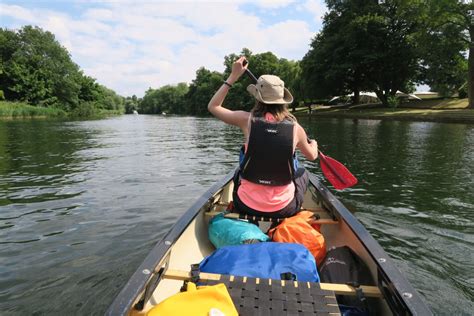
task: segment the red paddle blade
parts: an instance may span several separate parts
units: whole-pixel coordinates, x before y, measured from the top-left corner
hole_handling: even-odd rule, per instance
[[[320,161],[320,165],[323,173],[327,180],[332,184],[335,189],[340,190],[353,186],[357,184],[357,180],[353,174],[342,164],[334,159],[323,154],[319,151]]]

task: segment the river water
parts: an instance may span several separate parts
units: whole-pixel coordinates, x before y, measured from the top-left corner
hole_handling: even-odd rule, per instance
[[[173,117],[130,115],[101,120],[68,122],[50,121],[0,121],[0,314],[5,315],[78,315],[102,314],[153,246],[196,199],[216,181],[235,167],[241,136],[239,131],[211,118]],[[336,194],[367,228],[423,297],[436,314],[456,315],[473,313],[474,305],[474,125],[390,121],[327,119],[300,119],[310,136],[317,139],[323,152],[342,162],[359,178],[359,185]],[[318,163],[304,162],[308,169],[321,176]]]

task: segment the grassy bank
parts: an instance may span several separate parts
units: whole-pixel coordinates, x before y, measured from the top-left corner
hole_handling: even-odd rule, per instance
[[[310,114],[307,108],[298,108],[294,115],[299,116],[324,117],[337,117],[359,119],[405,120],[443,122],[464,123],[474,124],[474,109],[467,109],[468,102],[467,99],[438,99],[434,100],[429,100],[415,101],[403,104],[397,108],[387,108],[383,107],[379,104],[359,105],[346,108],[334,108],[314,105]]]
[[[62,110],[54,108],[50,108],[38,107],[34,106],[24,103],[16,102],[0,101],[0,118],[32,118],[61,117],[65,117],[67,113]]]
[[[114,115],[119,115],[124,114],[119,110],[111,110],[95,109],[90,106],[82,108],[81,110],[68,113],[60,109],[54,108],[49,108],[33,106],[25,103],[18,102],[0,101],[0,119],[11,119],[34,118],[101,118]]]

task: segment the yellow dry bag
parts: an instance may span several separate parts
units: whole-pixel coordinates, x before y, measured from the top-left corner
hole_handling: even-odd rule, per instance
[[[176,294],[166,299],[151,309],[147,314],[147,316],[189,316],[211,316],[215,315],[224,316],[238,316],[238,313],[224,284],[219,284],[211,286],[204,286],[197,289],[195,283],[189,282],[187,286],[187,291]]]

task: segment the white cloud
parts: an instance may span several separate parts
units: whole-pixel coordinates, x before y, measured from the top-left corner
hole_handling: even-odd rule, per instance
[[[79,1],[73,5],[81,8],[73,14],[59,11],[0,4],[0,16],[6,16],[17,23],[37,25],[54,33],[56,37],[70,52],[74,61],[79,64],[86,74],[95,78],[101,83],[124,95],[143,95],[147,88],[192,81],[198,68],[203,66],[211,70],[223,71],[224,56],[231,53],[239,53],[244,46],[256,53],[272,51],[279,57],[290,59],[300,59],[306,53],[315,28],[312,21],[291,19],[269,23],[263,23],[261,18],[254,13],[245,11],[247,4],[263,8],[270,12],[293,5],[293,0],[255,2],[246,0],[223,2],[142,2],[135,3],[120,1],[97,3],[92,4]],[[315,16],[324,14],[325,8],[316,0],[310,0],[305,3],[305,10],[310,10]]]
[[[7,16],[23,21],[32,22],[36,21],[36,19],[33,14],[29,10],[17,5],[11,5],[1,4],[0,2],[0,15],[4,15]]]
[[[314,17],[314,21],[317,23],[321,23],[322,19],[327,11],[327,7],[325,5],[323,1],[317,0],[308,0],[304,3],[303,7],[305,11],[306,10],[311,13]]]
[[[295,0],[265,0],[261,1],[252,1],[251,3],[260,7],[270,9],[285,7],[295,2]]]

